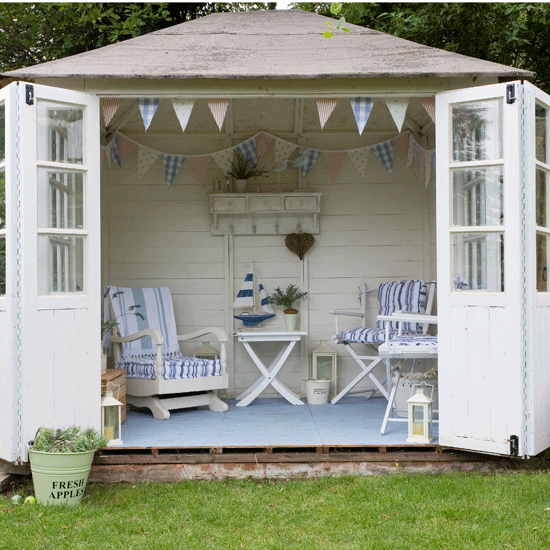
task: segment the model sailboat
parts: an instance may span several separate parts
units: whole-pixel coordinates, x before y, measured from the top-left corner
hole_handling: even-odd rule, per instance
[[[261,322],[274,317],[275,313],[268,300],[266,292],[259,278],[254,276],[254,265],[252,264],[248,271],[243,284],[238,293],[233,306],[234,310],[245,310],[234,314],[235,318],[243,321],[244,327],[252,327],[260,324]],[[259,299],[261,308],[261,312],[256,311],[256,304]]]

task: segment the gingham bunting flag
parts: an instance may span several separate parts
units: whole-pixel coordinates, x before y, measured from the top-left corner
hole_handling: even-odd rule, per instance
[[[360,134],[362,134],[365,127],[369,118],[372,108],[373,103],[371,98],[361,97],[353,98],[350,99],[352,107],[355,117],[358,129]]]
[[[125,157],[136,148],[137,144],[124,136],[123,134],[117,133],[118,151],[121,159]]]
[[[301,178],[305,178],[311,170],[316,162],[321,152],[317,150],[302,148],[300,154],[300,158],[304,158],[304,163],[299,166]],[[296,158],[295,163],[297,159]]]
[[[235,151],[242,156],[249,159],[254,165],[257,161],[256,142],[254,138],[251,138],[239,144],[234,147]]]
[[[227,149],[218,152],[211,155],[216,164],[222,171],[225,175],[231,168],[231,164],[233,157],[233,149]]]
[[[188,123],[194,104],[194,99],[186,99],[172,98],[172,105],[173,107],[183,132],[184,132]]]
[[[366,173],[370,150],[371,149],[367,148],[349,151],[347,152],[348,156],[360,175],[363,177],[367,174]]]
[[[342,151],[343,152],[323,152],[323,157],[325,165],[330,174],[333,184],[336,180],[340,171],[342,163],[344,159],[346,153]]]
[[[409,146],[409,142],[410,134],[407,132],[395,137],[393,141],[402,151],[407,151]]]
[[[258,159],[260,159],[264,156],[272,142],[274,138],[270,135],[265,132],[260,132],[256,137],[256,151]]]
[[[113,160],[114,160],[119,167],[121,166],[121,162],[120,157],[118,145],[118,134],[115,134],[111,143],[111,156]]]
[[[145,146],[139,144],[138,149],[138,178],[141,178],[154,163],[161,155],[161,153]]]
[[[321,128],[322,129],[336,106],[339,98],[317,98],[316,101],[318,109]]]
[[[421,97],[420,99],[422,104],[424,108],[427,112],[432,120],[433,121],[435,122],[435,97],[431,96],[432,97]]]
[[[207,157],[189,157],[188,161],[200,185],[204,187],[209,166],[210,162],[210,157],[206,156]]]
[[[177,155],[173,155],[162,153],[166,183],[170,185],[173,181],[185,159],[185,157]]]
[[[391,173],[393,169],[393,145],[391,141],[385,141],[387,142],[380,143],[373,146],[371,148],[383,166]]]
[[[279,139],[275,139],[275,154],[274,165],[276,166],[280,164],[284,160],[288,159],[289,156],[296,150],[297,146],[289,142]]]
[[[408,99],[404,98],[386,98],[386,104],[395,123],[399,132],[401,132],[406,114],[407,109],[408,105]]]
[[[427,188],[430,179],[431,173],[432,163],[433,161],[432,152],[427,151],[425,157],[425,185]]]
[[[142,98],[137,100],[146,132],[151,122],[155,114],[160,102],[160,98]]]
[[[229,99],[207,99],[207,103],[219,129],[221,131],[229,103]]]
[[[123,100],[119,98],[106,98],[101,100],[101,104],[103,112],[104,121],[105,127],[109,127],[108,126]]]

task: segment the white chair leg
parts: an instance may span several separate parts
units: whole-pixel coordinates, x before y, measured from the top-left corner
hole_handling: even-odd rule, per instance
[[[399,383],[399,371],[397,371],[397,379],[396,383],[392,386],[385,413],[381,430],[381,435],[384,435],[390,415],[391,414],[396,393]]]
[[[149,408],[153,414],[154,418],[162,420],[166,420],[170,418],[170,413],[168,409],[164,407],[161,401],[157,396],[141,397],[131,396],[127,396],[127,403],[140,408]]]
[[[226,412],[229,408],[227,404],[220,399],[215,393],[209,392],[208,397],[209,395],[209,406],[210,410],[217,412]]]

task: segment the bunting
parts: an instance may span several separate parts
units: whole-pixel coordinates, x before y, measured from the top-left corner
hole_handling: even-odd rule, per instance
[[[402,134],[393,140],[395,144],[397,144],[399,148],[403,151],[407,151],[409,146],[409,141],[410,135],[407,131],[406,133]]]
[[[388,171],[388,172],[392,172],[393,168],[393,145],[391,140],[372,146],[371,149],[375,154],[381,163]]]
[[[333,183],[335,183],[341,168],[342,163],[344,159],[346,152],[323,152],[323,159],[326,167],[331,177]]]
[[[432,152],[428,152],[425,156],[425,187],[427,187],[430,179],[433,158],[433,154]]]
[[[360,134],[362,134],[365,127],[369,118],[372,108],[372,98],[358,97],[356,98],[352,98],[350,99],[352,107],[358,128]]]
[[[319,116],[321,128],[322,130],[327,121],[337,104],[339,98],[317,98],[316,100]]]
[[[436,97],[433,96],[429,97],[422,97],[420,98],[422,105],[432,120],[433,121],[435,122],[435,98]]]
[[[258,159],[260,159],[264,156],[272,142],[274,138],[270,135],[265,132],[260,132],[256,137],[256,151]]]
[[[166,182],[169,186],[173,181],[185,159],[185,157],[177,155],[173,155],[162,153]]]
[[[408,105],[408,99],[404,98],[386,98],[386,104],[390,112],[399,132],[401,132],[405,118]]]
[[[210,163],[210,159],[209,155],[204,157],[190,157],[188,160],[191,167],[200,185],[204,187],[208,170]]]
[[[161,153],[145,146],[139,145],[138,148],[138,178],[141,179],[141,178],[149,168],[153,165],[156,160],[160,157]]]
[[[211,156],[221,171],[225,174],[231,169],[231,165],[233,158],[233,149],[226,149],[212,154]]]
[[[172,98],[172,105],[173,107],[183,132],[184,132],[188,123],[192,110],[194,106],[194,99],[186,99]]]
[[[130,153],[137,147],[136,143],[129,139],[124,136],[123,134],[117,133],[118,138],[117,143],[118,141],[118,150],[120,158],[121,159],[125,157]]]
[[[118,132],[114,137],[111,143],[111,156],[112,158],[120,168],[121,162],[119,153],[118,144]]]
[[[369,155],[370,149],[367,148],[354,150],[348,152],[348,156],[358,172],[363,178],[366,174],[367,166]]]
[[[122,99],[118,98],[104,98],[101,102],[103,113],[105,127],[109,127],[108,126],[122,102]]]
[[[248,158],[252,163],[256,164],[257,160],[256,141],[254,137],[253,137],[237,145],[234,148],[237,153],[243,157]]]
[[[229,99],[220,99],[207,99],[207,103],[213,116],[221,132],[229,102]]]
[[[294,167],[299,167],[301,177],[304,179],[311,170],[316,162],[321,152],[321,151],[310,149],[301,148],[301,152],[300,157],[293,162]]]
[[[288,159],[288,158],[296,149],[298,145],[279,139],[275,139],[275,166],[279,164],[284,160]]]
[[[157,98],[141,98],[137,100],[138,104],[142,117],[145,128],[145,131],[147,131],[159,105],[161,99]]]

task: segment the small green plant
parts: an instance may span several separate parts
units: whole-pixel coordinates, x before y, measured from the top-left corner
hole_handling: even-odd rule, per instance
[[[59,429],[40,427],[36,433],[34,441],[29,442],[29,450],[51,453],[68,453],[94,451],[107,445],[108,440],[95,430],[90,428],[85,430],[77,426],[70,426],[70,427]]]
[[[292,307],[295,302],[307,296],[307,292],[302,292],[295,284],[289,284],[283,292],[278,286],[268,298],[270,304],[281,306],[285,308],[283,313],[298,313],[298,310]]]
[[[265,175],[268,171],[258,167],[257,164],[252,161],[248,158],[238,153],[237,152],[235,160],[231,162],[231,169],[228,171],[227,176],[232,178],[246,180],[255,177],[259,177]]]
[[[141,305],[133,304],[135,305],[129,306],[128,311],[123,313],[119,315],[113,319],[105,320],[101,323],[101,335],[102,341],[105,336],[108,333],[114,328],[118,326],[118,321],[116,320],[128,314],[132,314],[143,320],[146,318],[138,311],[135,311],[136,309],[141,307]],[[123,293],[122,291],[116,291],[111,297],[111,299],[116,299],[119,295]],[[110,288],[109,286],[103,294],[103,298],[107,298]]]

